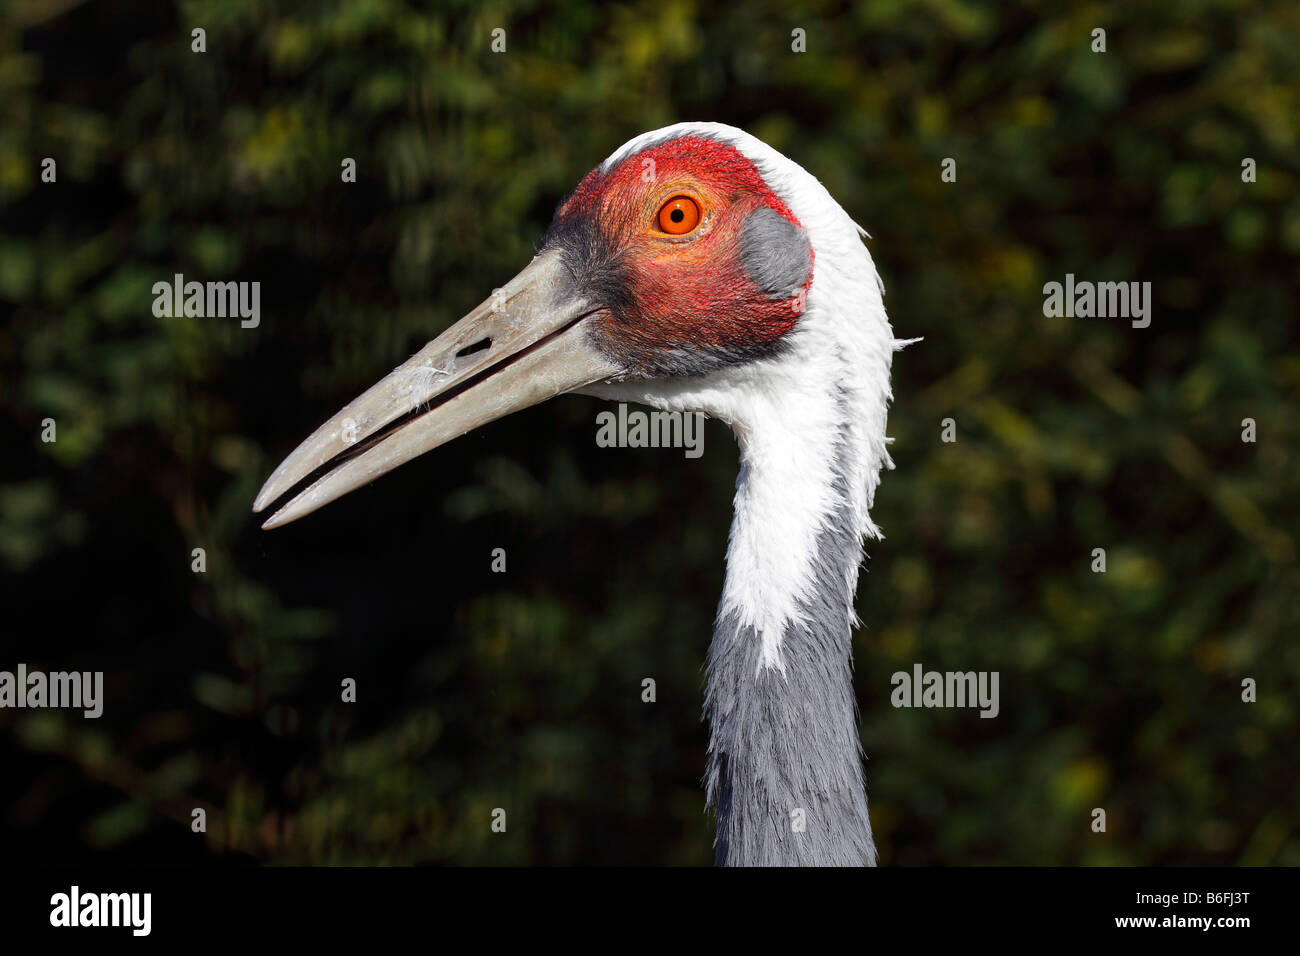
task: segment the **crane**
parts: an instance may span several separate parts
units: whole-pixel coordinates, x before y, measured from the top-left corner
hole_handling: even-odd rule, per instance
[[[710,729],[704,788],[716,815],[715,860],[722,865],[872,865],[876,864],[851,676],[855,591],[865,538],[881,536],[869,513],[882,468],[891,468],[886,431],[891,355],[909,342],[894,339],[883,304],[883,287],[859,228],[816,178],[767,144],[733,126],[684,122],[632,138],[587,175],[559,206],[534,258],[514,278],[316,430],[274,470],[254,502],[255,513],[287,497],[262,526],[268,530],[298,519],[401,464],[493,420],[569,391],[718,418],[733,428],[741,456],[721,599],[707,656],[704,713]]]

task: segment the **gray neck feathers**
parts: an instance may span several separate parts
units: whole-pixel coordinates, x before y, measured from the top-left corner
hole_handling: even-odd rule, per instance
[[[759,667],[761,636],[731,613],[718,617],[708,655],[705,715],[711,730],[706,782],[709,804],[717,811],[716,862],[720,865],[875,865],[876,853],[869,822],[851,664],[852,593],[849,584],[862,557],[861,536],[849,513],[846,481],[837,467],[835,500],[845,502],[843,510],[829,516],[816,542],[814,597],[803,605],[805,623],[788,623],[780,641],[784,670]]]

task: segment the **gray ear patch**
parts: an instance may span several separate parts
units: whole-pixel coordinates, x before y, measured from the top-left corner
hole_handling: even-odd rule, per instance
[[[771,208],[763,207],[751,214],[743,226],[740,238],[740,254],[743,267],[748,277],[774,299],[790,298],[807,282],[812,264],[811,249],[805,232]]]

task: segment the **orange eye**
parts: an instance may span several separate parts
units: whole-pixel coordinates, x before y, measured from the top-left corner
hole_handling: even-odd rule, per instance
[[[666,234],[677,236],[688,234],[696,228],[700,219],[700,207],[694,200],[686,196],[677,196],[666,202],[659,211],[658,216],[659,229]]]

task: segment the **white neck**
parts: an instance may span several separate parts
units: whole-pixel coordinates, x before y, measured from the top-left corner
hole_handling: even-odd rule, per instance
[[[875,852],[869,823],[851,675],[851,630],[856,621],[853,605],[864,534],[878,534],[867,513],[881,466],[889,463],[883,431],[886,395],[861,388],[862,371],[835,367],[836,375],[817,372],[848,362],[849,352],[832,338],[834,319],[815,311],[810,298],[810,312],[785,355],[692,380],[601,387],[600,393],[672,410],[701,410],[727,421],[737,436],[741,455],[724,588],[708,658],[705,710],[710,726],[710,751],[706,782],[710,803],[718,812],[717,853],[720,864],[873,865]],[[894,345],[891,337],[880,359],[886,370]]]

